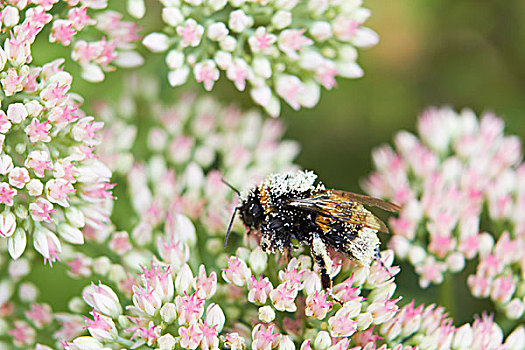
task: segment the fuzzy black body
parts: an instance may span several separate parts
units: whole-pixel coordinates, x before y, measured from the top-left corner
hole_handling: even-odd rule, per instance
[[[262,184],[241,195],[240,204],[237,209],[244,224],[252,230],[261,230],[261,248],[267,253],[285,252],[295,248],[294,243],[310,246],[312,256],[319,267],[323,289],[331,289],[330,273],[332,261],[329,256],[327,247],[331,247],[363,265],[369,265],[379,246],[379,241],[376,235],[378,230],[386,231],[386,226],[363,206],[360,202],[381,207],[392,211],[398,209],[395,205],[376,199],[343,191],[327,190],[321,185],[314,186],[316,175],[310,172],[300,172],[293,173],[273,174],[264,180]]]

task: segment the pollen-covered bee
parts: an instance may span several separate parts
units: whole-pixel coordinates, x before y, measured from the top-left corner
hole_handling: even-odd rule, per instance
[[[331,289],[332,283],[330,276],[332,261],[327,250],[328,246],[365,266],[369,266],[373,258],[378,255],[380,242],[376,234],[379,231],[388,232],[387,226],[363,206],[374,206],[394,213],[400,209],[397,205],[375,198],[338,190],[328,190],[321,184],[314,185],[317,175],[310,171],[299,171],[289,173],[278,173],[269,175],[261,184],[239,194],[239,204],[235,209],[227,231],[225,246],[227,241],[236,212],[239,211],[241,220],[251,230],[260,230],[261,234],[260,244],[263,251],[274,253],[278,251],[282,253],[294,248],[294,243],[310,246],[312,256],[319,268],[323,289]]]

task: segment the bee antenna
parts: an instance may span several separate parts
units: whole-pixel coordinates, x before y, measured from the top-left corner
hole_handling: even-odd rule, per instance
[[[226,248],[229,235],[231,231],[231,228],[235,218],[236,213],[238,209],[238,207],[235,207],[234,211],[231,218],[227,231],[225,239],[224,247]]]
[[[239,195],[240,195],[240,191],[238,190],[229,183],[223,178],[221,178],[221,181],[231,189],[237,193]]]

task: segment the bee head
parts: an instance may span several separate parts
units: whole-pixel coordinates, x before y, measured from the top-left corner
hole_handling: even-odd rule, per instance
[[[259,196],[261,195],[257,187],[256,189],[250,192],[247,197],[242,200],[238,208],[240,213],[240,217],[244,224],[251,229],[258,229],[264,218],[264,210],[261,204]]]

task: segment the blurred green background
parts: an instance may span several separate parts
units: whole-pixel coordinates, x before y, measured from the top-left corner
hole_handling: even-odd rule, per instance
[[[476,112],[491,111],[505,119],[508,133],[523,136],[525,132],[525,123],[522,116],[525,112],[525,0],[496,1],[482,0],[439,0],[425,1],[403,0],[369,0],[363,4],[373,12],[366,24],[380,35],[380,43],[376,46],[360,52],[359,62],[365,70],[365,76],[357,80],[338,80],[338,86],[332,91],[323,91],[320,103],[312,110],[293,111],[290,107],[284,107],[281,117],[288,127],[286,137],[299,141],[303,148],[297,162],[303,167],[314,170],[328,187],[360,192],[359,182],[371,171],[371,150],[382,143],[391,142],[393,135],[400,129],[414,131],[417,115],[429,106],[449,105],[457,109],[468,107]],[[485,309],[491,310],[491,305],[472,298],[465,287],[466,275],[473,270],[469,265],[462,275],[449,277],[441,288],[432,287],[422,292],[410,266],[402,265],[403,271],[398,278],[399,294],[405,296],[404,304],[414,297],[419,302],[439,301],[445,305],[458,324],[472,320],[473,315]],[[73,88],[86,98],[86,105],[104,89],[109,98],[116,98],[121,88],[123,72],[110,74],[104,83],[95,85],[76,80]],[[248,97],[234,90],[231,83],[221,81],[213,91],[225,101],[236,102],[246,107],[253,105]],[[165,83],[163,94],[167,99],[175,99],[178,93],[167,86],[162,55],[148,59],[145,70],[158,75]],[[161,23],[155,21],[145,26],[158,30]],[[51,290],[50,299],[61,296]],[[74,290],[84,284],[75,284],[71,285]]]

